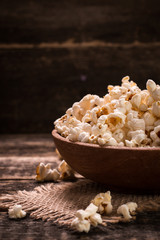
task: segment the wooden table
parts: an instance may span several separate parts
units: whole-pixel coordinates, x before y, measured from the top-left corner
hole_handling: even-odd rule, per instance
[[[105,231],[101,231],[100,229],[94,228],[87,234],[83,233],[76,233],[64,228],[58,226],[52,222],[44,222],[41,220],[33,220],[28,215],[25,219],[17,220],[10,220],[6,212],[1,208],[0,221],[0,239],[20,239],[20,238],[29,240],[36,239],[61,239],[65,240],[70,239],[74,240],[77,239],[82,239],[86,240],[91,239],[106,239],[113,240],[117,239],[143,240],[156,240],[160,239],[160,212],[139,214],[135,222],[130,223],[108,224]],[[13,193],[17,190],[31,190],[38,185],[34,180],[35,176],[35,169],[39,162],[51,163],[53,167],[57,166],[59,160],[55,152],[55,148],[50,134],[46,135],[40,135],[0,135],[0,193]]]

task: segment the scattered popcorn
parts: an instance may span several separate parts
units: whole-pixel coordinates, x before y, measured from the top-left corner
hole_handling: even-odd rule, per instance
[[[98,207],[92,203],[84,210],[78,210],[75,215],[77,217],[72,221],[71,226],[74,227],[77,231],[82,232],[89,232],[91,224],[92,225],[96,227],[98,224],[102,224],[102,220],[101,215],[97,213]]]
[[[130,80],[129,76],[125,76],[122,80],[121,86],[116,86],[108,85],[108,93],[102,98],[96,95],[89,94],[85,96],[78,102],[74,103],[72,107],[67,110],[65,115],[55,121],[55,129],[64,137],[73,142],[80,141],[78,142],[98,144],[102,146],[126,146],[130,147],[159,146],[159,139],[156,134],[154,128],[160,126],[160,86],[156,84],[153,80],[149,79],[146,84],[146,90],[141,90],[136,83]],[[144,132],[137,132],[142,131]]]
[[[24,218],[26,216],[26,212],[22,210],[22,206],[20,205],[14,205],[13,208],[11,208],[8,210],[9,218],[15,219],[20,218]]]
[[[112,208],[111,200],[111,196],[110,191],[105,192],[107,193],[100,193],[97,195],[96,196],[92,201],[92,203],[98,207],[98,212],[100,212],[100,214],[106,213],[107,214],[111,214],[112,210],[113,206]]]
[[[67,180],[75,178],[73,169],[72,169],[64,160],[59,164],[58,169],[60,173],[60,179],[63,180]]]
[[[127,203],[122,205],[118,207],[117,212],[117,214],[123,215],[124,221],[130,221],[132,219],[132,215],[135,215],[136,207],[137,209],[137,204],[133,202],[129,202]]]
[[[51,165],[49,164],[40,163],[37,167],[36,171],[37,177],[36,175],[36,180],[39,181],[43,182],[44,181],[57,181],[60,177],[60,173],[55,169],[52,170],[51,167]]]
[[[72,221],[71,226],[74,227],[77,231],[81,232],[85,232],[88,233],[90,229],[90,225],[91,225],[89,221],[87,220],[82,220],[82,221],[77,218],[76,218]]]
[[[57,169],[56,168],[52,170],[51,167],[51,165],[49,164],[40,163],[37,167],[36,170],[36,180],[40,182],[47,181],[55,181],[55,182],[59,180],[71,180],[75,178],[75,173],[71,167],[63,160],[59,165]]]

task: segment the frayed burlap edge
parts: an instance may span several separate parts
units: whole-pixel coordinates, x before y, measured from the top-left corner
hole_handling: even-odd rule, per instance
[[[104,186],[85,179],[81,179],[76,182],[72,182],[50,183],[43,185],[43,184],[33,189],[33,191],[19,191],[12,195],[7,194],[0,197],[0,209],[7,209],[11,207],[15,204],[20,204],[25,211],[29,213],[32,218],[37,219],[48,220],[52,220],[56,223],[62,226],[69,226],[75,215],[75,212],[79,209],[85,209],[89,205],[90,201],[94,198],[96,194],[109,190]],[[120,205],[130,201],[137,202],[138,206],[137,212],[154,211],[160,210],[160,195],[144,195],[122,194],[111,192],[112,198],[113,212],[111,216],[103,218],[104,222],[112,222],[112,220],[116,219],[116,210]]]

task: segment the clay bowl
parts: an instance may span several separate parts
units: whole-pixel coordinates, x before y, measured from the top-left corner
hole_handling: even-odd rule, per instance
[[[112,190],[114,189],[135,191],[140,192],[144,191],[153,192],[160,192],[160,148],[144,148],[112,147],[102,147],[96,144],[92,144],[77,142],[72,142],[63,137],[58,134],[56,130],[53,130],[52,133],[54,140],[56,146],[65,161],[77,172],[85,177],[94,181],[102,183],[107,185],[108,189]]]

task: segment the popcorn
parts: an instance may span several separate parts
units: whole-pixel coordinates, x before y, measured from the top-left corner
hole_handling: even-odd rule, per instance
[[[65,180],[67,180],[75,178],[73,169],[63,160],[60,164],[59,163],[58,169],[60,173],[60,179]]]
[[[135,215],[136,207],[137,209],[137,204],[133,202],[129,202],[127,203],[122,205],[118,207],[117,212],[118,214],[123,215],[124,221],[129,221],[133,218],[132,217],[131,215]]]
[[[150,143],[150,139],[147,136],[143,130],[138,130],[134,131],[129,131],[127,135],[130,140],[131,138],[130,142],[129,140],[125,140],[126,144],[126,146],[132,147],[136,147],[146,145],[149,143]]]
[[[157,84],[152,80],[148,80],[146,85],[147,89],[148,90],[155,101],[159,101],[160,99],[160,86],[159,85],[155,85]]]
[[[108,93],[102,98],[96,95],[88,94],[82,98],[79,102],[75,102],[72,107],[67,110],[65,115],[55,121],[55,129],[64,137],[73,142],[79,141],[80,142],[98,144],[101,146],[129,146],[127,147],[159,146],[159,141],[154,133],[154,128],[160,125],[160,86],[155,83],[154,81],[149,79],[146,84],[146,90],[141,90],[134,81],[130,81],[129,76],[125,76],[122,80],[121,86],[116,86],[108,85]],[[137,132],[138,136],[131,136],[130,132],[134,132],[142,130],[143,132]]]
[[[117,129],[118,128],[122,128],[124,126],[126,117],[123,113],[117,111],[117,112],[112,113],[108,114],[107,123],[110,129],[113,130]]]
[[[153,131],[150,132],[150,136],[153,141],[152,147],[153,146],[160,146],[160,125],[159,125],[155,127]]]
[[[26,212],[22,210],[22,206],[20,205],[14,205],[13,207],[8,210],[9,218],[15,219],[20,218],[24,218],[26,216]]]
[[[75,215],[77,217],[72,221],[71,226],[74,227],[77,231],[82,232],[89,232],[91,224],[92,225],[96,227],[97,225],[102,223],[102,219],[100,214],[97,213],[98,207],[92,203],[84,210],[78,210]]]
[[[70,141],[77,141],[78,139],[79,133],[80,135],[81,129],[78,127],[74,127],[76,128],[71,128],[69,133],[68,138]]]
[[[77,218],[76,218],[72,221],[71,226],[74,227],[77,231],[81,232],[85,232],[88,233],[90,229],[90,222],[89,221],[84,219],[83,221],[82,219],[82,221]]]
[[[140,94],[136,94],[132,97],[131,102],[133,106],[133,107],[138,108],[139,108],[139,107],[141,103],[141,95]]]
[[[87,123],[83,123],[82,126],[82,131],[84,131],[90,134],[91,134],[92,129],[91,125]]]
[[[134,118],[130,121],[128,121],[128,125],[129,129],[134,130],[132,131],[141,130],[145,131],[145,121],[142,119]]]
[[[37,177],[36,175],[36,180],[39,181],[56,181],[58,180],[60,176],[59,172],[55,169],[52,170],[51,167],[51,165],[49,164],[40,163],[37,168],[36,171]]]
[[[98,212],[99,210],[100,214],[106,213],[107,214],[111,214],[112,210],[113,206],[112,208],[111,200],[111,196],[110,191],[105,192],[107,193],[100,193],[97,195],[96,196],[92,201],[92,203],[98,207]]]
[[[123,129],[116,129],[113,133],[112,135],[113,137],[118,143],[123,142],[125,137],[125,133]]]
[[[156,88],[156,85],[154,81],[150,79],[149,79],[146,84],[146,87],[149,92],[153,92]]]
[[[156,121],[156,118],[149,112],[145,112],[143,116],[144,122],[145,122],[145,126],[153,126]]]
[[[78,137],[78,141],[85,143],[87,143],[89,139],[89,133],[83,132],[81,132]]]
[[[152,111],[153,115],[160,118],[160,101],[156,101],[158,102],[154,102],[152,106]]]

